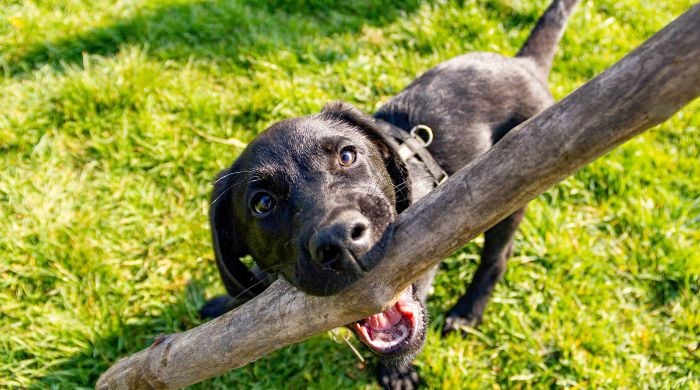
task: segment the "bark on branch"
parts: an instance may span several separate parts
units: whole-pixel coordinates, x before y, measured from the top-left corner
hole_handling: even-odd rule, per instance
[[[389,305],[397,294],[437,263],[470,240],[522,206],[549,187],[628,139],[665,120],[700,94],[700,4],[695,6],[609,69],[545,111],[514,129],[488,152],[456,174],[445,183],[399,216],[395,226],[395,244],[376,268],[341,294],[329,297],[313,297],[300,292],[280,279],[257,298],[217,319],[185,332],[159,337],[149,348],[121,360],[102,375],[97,383],[98,389],[180,388],[245,365],[275,350],[380,311]]]

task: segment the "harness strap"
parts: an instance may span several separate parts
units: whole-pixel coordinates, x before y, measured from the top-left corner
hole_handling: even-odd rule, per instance
[[[375,118],[375,123],[393,139],[389,140],[394,142],[394,146],[400,158],[405,162],[411,157],[416,156],[425,166],[432,178],[435,186],[442,184],[449,176],[435,160],[427,148],[433,142],[433,133],[431,128],[425,125],[418,125],[414,127],[408,132],[388,122]]]

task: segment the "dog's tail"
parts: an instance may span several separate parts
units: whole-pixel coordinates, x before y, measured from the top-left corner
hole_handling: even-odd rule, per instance
[[[572,12],[579,0],[554,0],[540,18],[527,40],[516,56],[526,58],[532,59],[540,72],[541,76],[546,80],[549,73],[557,45],[564,31],[568,17]]]

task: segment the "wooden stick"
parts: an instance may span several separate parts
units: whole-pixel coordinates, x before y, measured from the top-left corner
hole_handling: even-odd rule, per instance
[[[189,385],[247,364],[272,351],[381,311],[392,303],[398,293],[452,252],[559,181],[628,139],[663,121],[700,94],[700,5],[696,5],[608,70],[545,111],[514,129],[485,154],[458,172],[444,184],[401,214],[395,223],[394,244],[380,264],[346,291],[332,297],[313,297],[300,292],[283,280],[276,281],[263,294],[221,317],[185,332],[159,337],[149,348],[121,360],[102,375],[97,383],[99,389],[177,388]]]

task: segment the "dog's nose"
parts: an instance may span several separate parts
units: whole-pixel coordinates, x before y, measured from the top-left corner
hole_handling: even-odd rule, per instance
[[[369,222],[366,217],[358,213],[354,213],[351,215],[347,215],[343,218],[339,218],[332,222],[330,225],[319,230],[311,237],[309,244],[309,250],[312,260],[318,264],[339,271],[355,268],[359,266],[356,260],[369,250],[370,246],[370,227]]]

